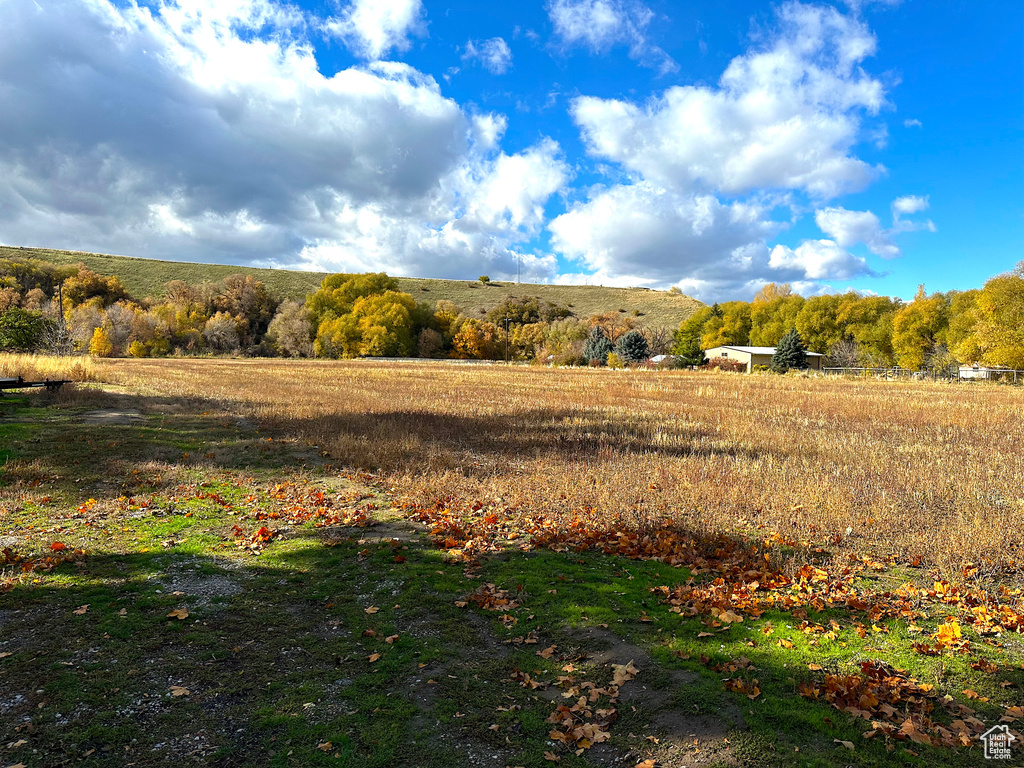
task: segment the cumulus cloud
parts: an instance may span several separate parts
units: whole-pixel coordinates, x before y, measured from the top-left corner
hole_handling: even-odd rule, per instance
[[[393,50],[400,51],[408,50],[411,45],[410,36],[425,34],[426,30],[421,0],[353,0],[343,11],[340,17],[329,19],[322,25],[325,32],[341,39],[356,54],[371,60],[381,59]],[[233,0],[243,5],[247,0]]]
[[[797,189],[822,200],[864,187],[879,171],[850,152],[859,137],[863,114],[875,114],[886,103],[882,84],[864,73],[860,63],[875,52],[875,38],[861,21],[844,16],[834,9],[787,2],[779,11],[779,26],[769,44],[732,60],[716,87],[676,86],[644,104],[585,96],[575,99],[571,111],[591,155],[620,163],[629,170],[657,183],[680,189],[720,190],[731,195],[758,189]]]
[[[815,217],[830,239],[801,241],[796,247],[767,245],[786,227],[771,217],[779,205],[793,209],[862,188],[881,171],[855,156],[854,145],[871,137],[864,120],[886,106],[883,84],[865,73],[861,63],[875,52],[875,39],[863,22],[830,8],[788,2],[777,10],[777,25],[756,46],[729,62],[716,86],[676,86],[645,103],[581,96],[572,101],[572,114],[589,152],[617,183],[596,189],[549,225],[552,248],[594,270],[595,278],[609,283],[660,286],[673,284],[707,301],[752,294],[766,281],[787,282],[811,288],[826,280],[845,280],[873,274],[864,259],[846,249],[863,241],[877,255],[892,257],[900,253],[875,214],[828,206]]]
[[[906,196],[895,199],[891,205],[892,215],[892,228],[884,229],[876,215],[869,211],[852,211],[839,207],[830,207],[816,212],[815,220],[819,228],[840,246],[847,248],[863,242],[871,252],[888,259],[900,256],[901,252],[893,238],[900,233],[921,230],[936,231],[932,221],[911,221],[901,218],[903,215],[916,214],[928,208],[928,197]]]
[[[471,40],[467,42],[462,58],[464,61],[471,60],[478,60],[482,66],[493,74],[503,74],[508,71],[512,61],[512,55],[510,47],[500,36],[486,40],[480,41]]]
[[[904,122],[904,126],[908,128],[913,127],[921,128],[923,125],[921,121],[917,119],[905,119]]]
[[[795,249],[782,245],[776,245],[770,254],[769,265],[774,269],[800,271],[805,279],[815,280],[830,279],[847,279],[872,274],[864,259],[850,253],[831,240],[805,240]]]
[[[508,121],[502,115],[469,116],[427,76],[400,62],[375,62],[325,77],[318,68],[306,33],[319,24],[296,11],[258,0],[198,0],[149,8],[92,0],[88,3],[0,4],[0,25],[10,37],[0,61],[0,241],[66,247],[188,260],[290,266],[315,261],[325,268],[389,268],[401,274],[478,275],[480,259],[494,259],[492,274],[515,274],[516,247],[538,227],[546,200],[569,176],[558,146],[547,138],[520,153],[506,154],[498,146]],[[532,263],[538,269],[551,267],[539,256]]]
[[[645,65],[657,67],[663,72],[675,71],[679,66],[663,51],[648,40],[647,29],[654,17],[654,13],[645,5],[637,0],[554,0],[548,6],[547,11],[556,35],[564,46],[582,46],[594,53],[604,53],[617,45],[628,45],[630,57]]]
[[[862,243],[866,244],[870,251],[885,258],[894,258],[900,256],[900,250],[891,239],[890,232],[884,231],[877,216],[869,211],[852,211],[839,207],[830,207],[816,212],[815,220],[819,228],[840,246],[846,248]]]
[[[598,274],[604,283],[655,286],[671,284],[687,276],[708,280],[727,280],[731,283],[767,275],[764,240],[778,231],[780,225],[764,220],[762,209],[741,203],[725,204],[712,195],[692,195],[669,191],[646,182],[629,185],[619,185],[595,193],[590,200],[555,218],[550,225],[552,247]]]
[[[893,219],[897,219],[902,215],[914,214],[926,210],[929,206],[929,201],[927,196],[924,197],[910,195],[900,197],[894,200],[892,204]]]

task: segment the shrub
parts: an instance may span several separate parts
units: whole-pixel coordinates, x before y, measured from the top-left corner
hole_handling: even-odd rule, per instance
[[[746,372],[746,364],[742,362],[728,358],[717,357],[709,360],[705,367],[708,370],[719,370],[727,372]]]
[[[482,284],[487,284],[491,281],[490,280],[489,276],[485,275],[481,275],[478,279]]]
[[[615,352],[609,352],[607,359],[607,367],[614,369],[622,369],[626,367],[626,361]]]

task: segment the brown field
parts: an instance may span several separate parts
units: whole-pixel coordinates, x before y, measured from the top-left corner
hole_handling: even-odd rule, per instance
[[[583,370],[437,364],[248,360],[96,361],[98,379],[155,394],[213,400],[317,445],[339,464],[375,470],[395,495],[420,505],[538,516],[564,523],[583,515],[600,524],[645,527],[669,518],[694,531],[769,533],[825,546],[839,558],[856,551],[935,568],[953,580],[969,562],[1012,581],[1019,580],[1024,559],[1024,452],[1021,447],[1024,390],[1002,387],[680,372]]]

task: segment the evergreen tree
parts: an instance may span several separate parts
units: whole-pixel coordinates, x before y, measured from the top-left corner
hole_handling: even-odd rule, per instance
[[[591,331],[583,350],[583,356],[588,362],[597,361],[602,365],[606,363],[608,356],[613,350],[614,346],[600,326],[595,326]]]
[[[647,340],[639,330],[632,330],[622,336],[618,341],[615,347],[616,354],[626,363],[633,363],[643,361],[649,357],[649,346]]]
[[[704,351],[700,347],[699,339],[685,339],[676,345],[673,351],[682,366],[690,366],[699,367],[707,364],[707,359]]]
[[[808,368],[806,349],[798,331],[794,328],[784,335],[780,341],[772,358],[771,365],[771,370],[780,373],[785,373],[791,369],[804,369]]]

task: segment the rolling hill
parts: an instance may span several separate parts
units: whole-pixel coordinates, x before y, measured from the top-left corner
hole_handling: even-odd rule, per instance
[[[640,288],[618,288],[599,286],[576,286],[505,282],[482,283],[475,281],[397,277],[401,290],[410,293],[418,300],[433,304],[440,300],[450,300],[471,316],[483,314],[507,297],[537,297],[542,300],[569,307],[577,317],[583,318],[602,312],[619,312],[636,317],[640,325],[650,327],[668,326],[674,328],[703,304],[684,294]],[[100,274],[117,275],[135,297],[162,296],[166,282],[177,279],[192,283],[215,282],[231,274],[248,274],[261,281],[278,296],[301,301],[318,287],[327,273],[155,260],[113,255],[39,248],[0,246],[0,257],[28,257],[59,264],[83,264]]]

